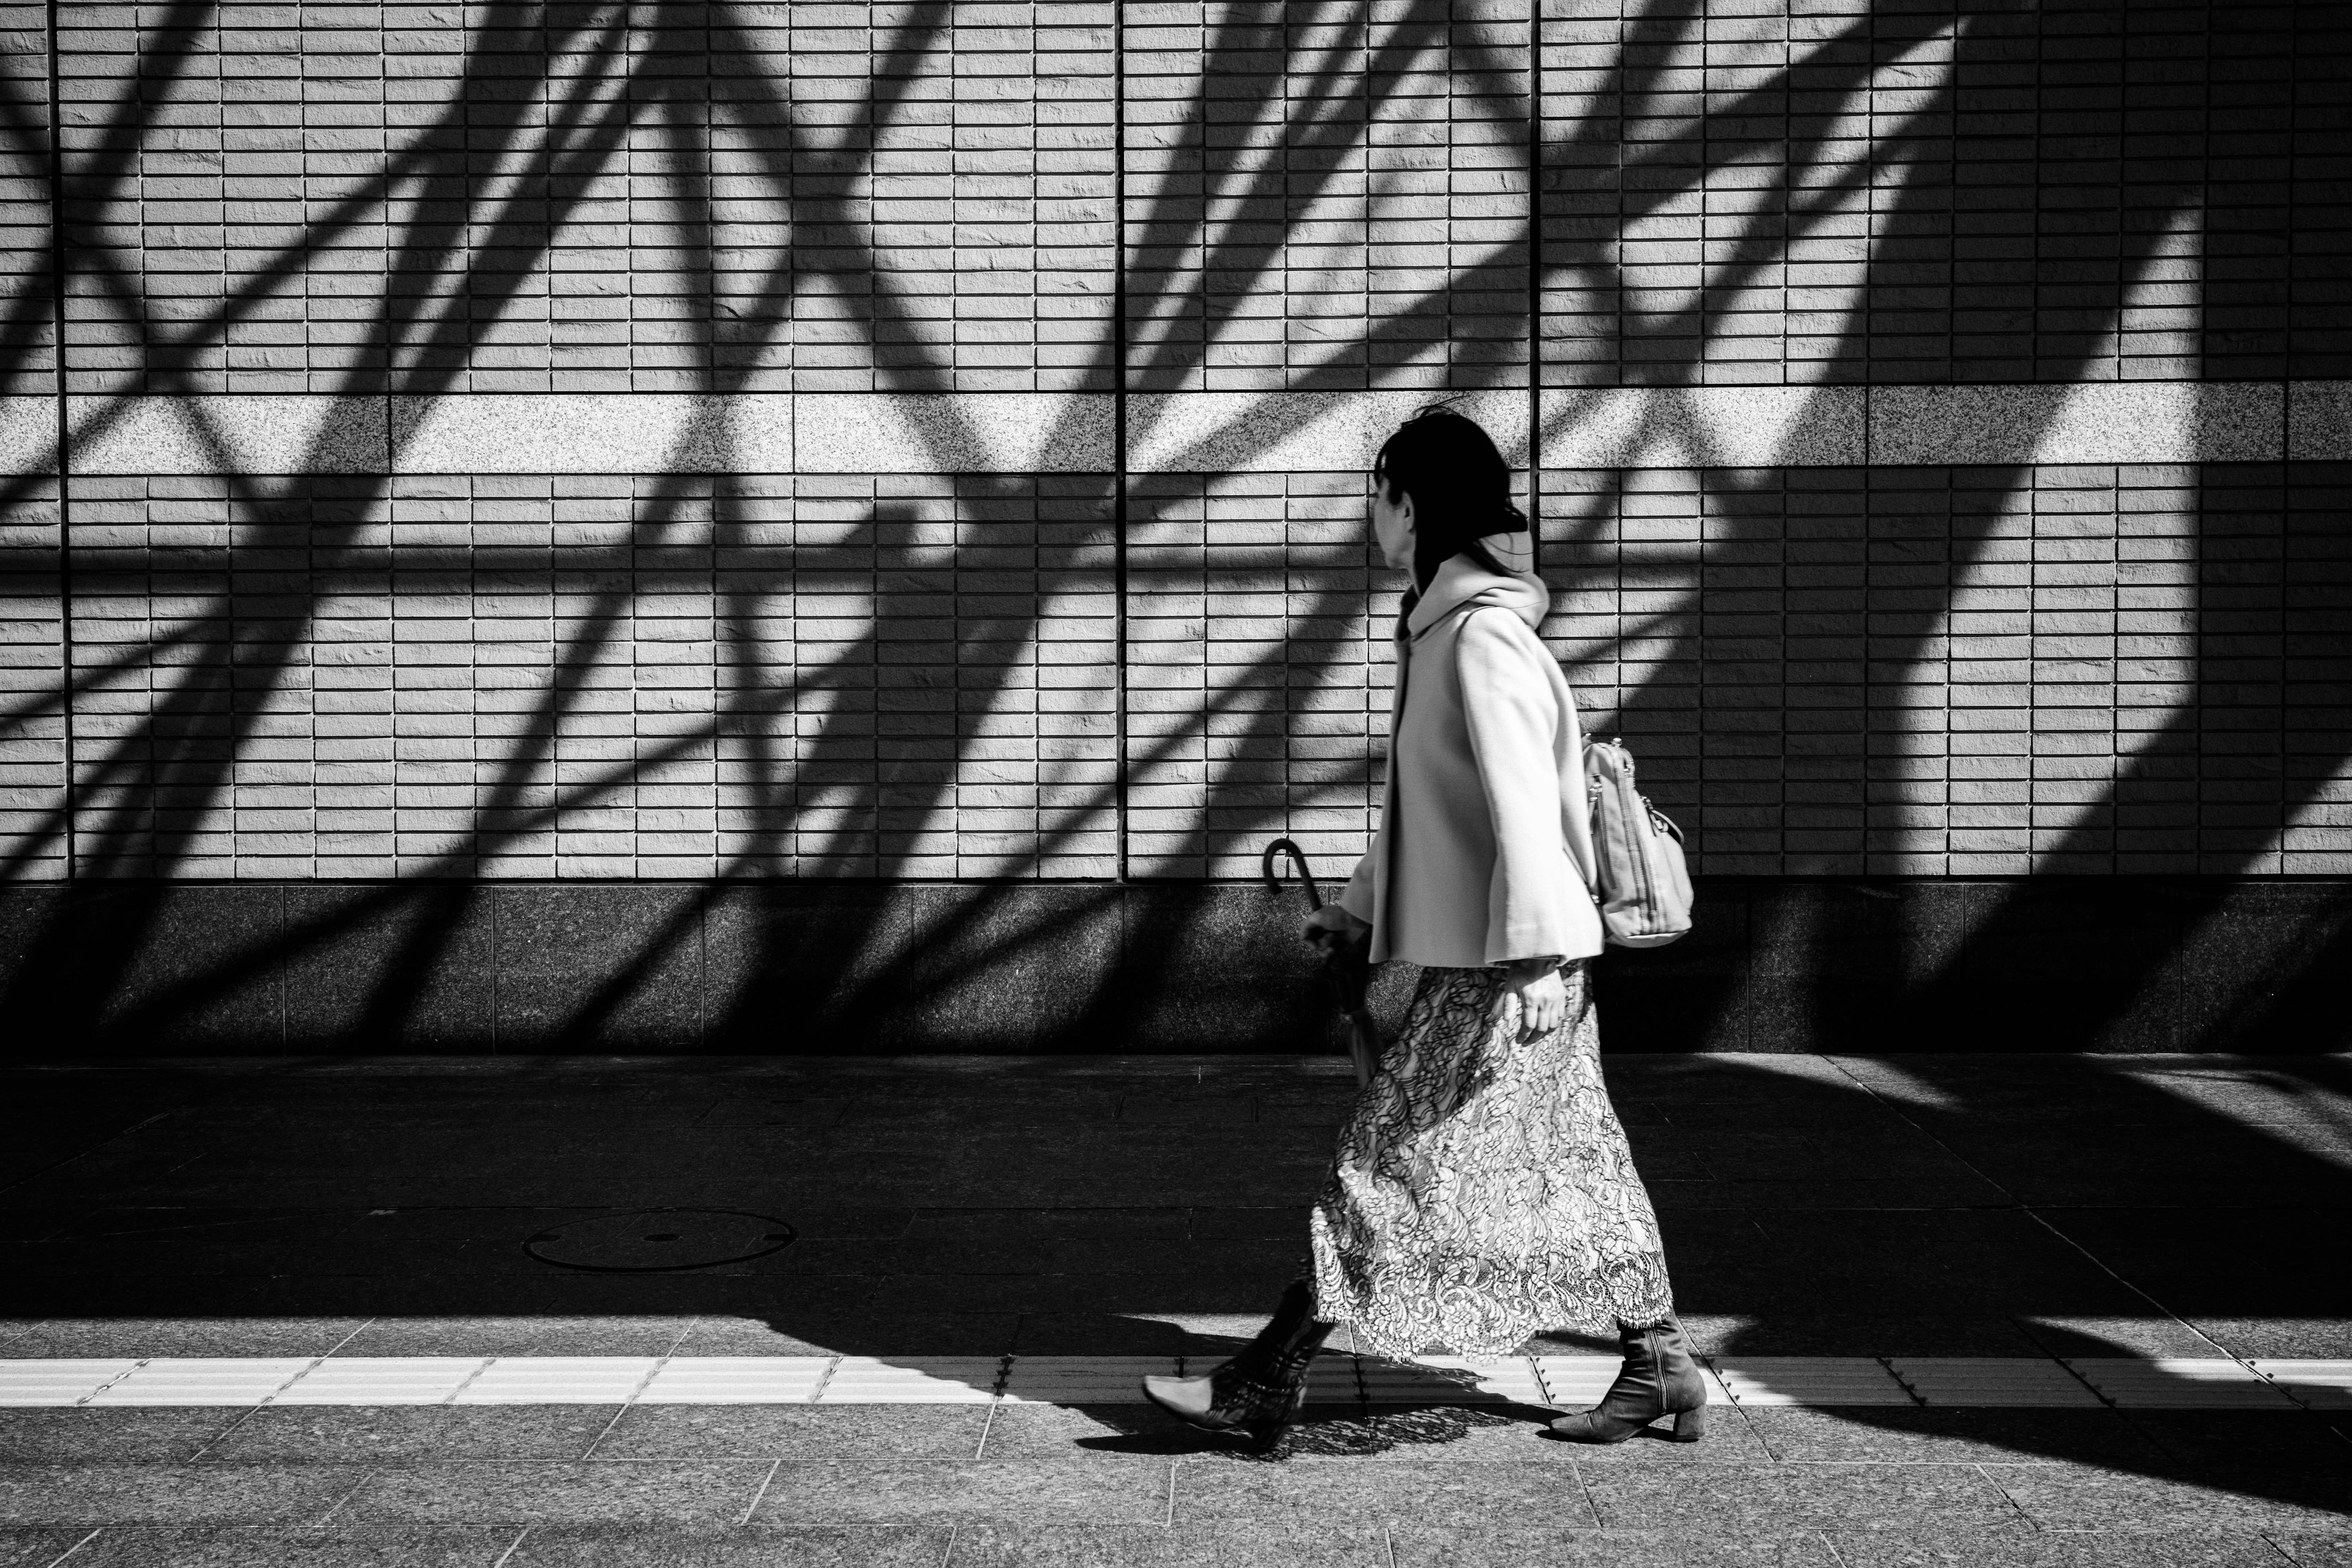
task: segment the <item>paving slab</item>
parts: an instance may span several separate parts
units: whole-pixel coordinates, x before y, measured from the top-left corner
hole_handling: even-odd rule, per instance
[[[945,1525],[685,1529],[679,1528],[536,1526],[526,1533],[502,1568],[940,1568],[956,1531]]]
[[[1149,1527],[977,1524],[959,1531],[947,1561],[950,1568],[1391,1568],[1384,1533],[1377,1529],[1330,1522],[1301,1530],[1269,1524],[1186,1525]]]
[[[1286,1463],[1236,1458],[1195,1458],[1178,1461],[1171,1519],[1184,1524],[1271,1523],[1297,1526],[1327,1519],[1388,1527],[1409,1522],[1435,1526],[1502,1524],[1538,1517],[1569,1525],[1599,1525],[1576,1467],[1544,1461],[1464,1464],[1405,1461],[1368,1466],[1310,1457]]]
[[[341,1462],[375,1464],[420,1460],[492,1459],[576,1460],[583,1458],[620,1412],[617,1406],[546,1405],[487,1406],[429,1405],[271,1406],[255,1410],[211,1444],[202,1455],[206,1463],[240,1464]]]
[[[2340,1412],[2317,1413],[2224,1410],[2141,1410],[2127,1411],[2126,1419],[2169,1458],[2170,1466],[2196,1472],[2267,1469],[2352,1474],[2352,1418]]]
[[[2132,1422],[2111,1409],[2077,1410],[1843,1407],[1811,1409],[1786,1407],[1747,1410],[1746,1418],[1775,1459],[1790,1462],[1969,1463],[1979,1461],[2085,1463],[2161,1468],[2169,1462],[2166,1452]]]
[[[1557,1528],[1530,1522],[1515,1525],[1440,1528],[1405,1524],[1389,1532],[1395,1568],[1843,1568],[1827,1540],[1813,1532],[1756,1536]]]
[[[750,1522],[755,1527],[814,1523],[907,1523],[987,1520],[1034,1523],[1160,1524],[1167,1520],[1171,1461],[1149,1456],[1101,1455],[1081,1461],[1022,1459],[862,1463],[786,1461],[778,1465]]]
[[[731,1524],[740,1522],[757,1500],[771,1466],[759,1460],[594,1462],[569,1463],[499,1460],[420,1462],[373,1469],[336,1516],[355,1522],[406,1522],[455,1524],[635,1523]]]
[[[1761,1532],[1786,1529],[1977,1530],[2031,1527],[2001,1490],[1976,1465],[1814,1463],[1811,1464],[1720,1464],[1638,1467],[1582,1466],[1581,1475],[1600,1523],[1612,1528]]]
[[[2352,1527],[2325,1528],[2307,1529],[2268,1529],[2263,1533],[2274,1547],[2300,1568],[2348,1568],[2352,1563]]]
[[[987,1420],[982,1458],[1045,1460],[1084,1458],[1091,1454],[1122,1454],[1171,1457],[1197,1454],[1211,1438],[1152,1405],[1138,1402],[1088,1402],[1066,1404],[999,1405]]]
[[[93,1563],[108,1568],[494,1568],[518,1538],[517,1530],[498,1528],[420,1529],[410,1526],[310,1530],[252,1527],[216,1529],[107,1527],[72,1554],[74,1568]]]
[[[350,1496],[367,1473],[362,1467],[331,1464],[296,1466],[252,1465],[68,1464],[0,1466],[0,1524],[316,1524]]]
[[[755,1458],[808,1460],[971,1459],[980,1456],[983,1435],[991,1429],[992,1409],[983,1404],[932,1405],[850,1405],[824,1406],[780,1405],[637,1405],[625,1410],[596,1443],[593,1457],[599,1459],[688,1458]]]
[[[2038,1528],[2055,1531],[2145,1530],[2163,1525],[2189,1529],[2325,1526],[2352,1513],[2352,1472],[2184,1469],[2169,1473],[2140,1473],[2084,1465],[2030,1466],[1987,1464],[1981,1469]]]
[[[75,1464],[90,1462],[121,1464],[187,1462],[193,1460],[219,1436],[250,1415],[246,1410],[201,1407],[103,1409],[71,1408],[0,1408],[0,1463]]]
[[[0,1568],[47,1568],[93,1532],[86,1529],[0,1527]]]
[[[2272,1542],[2255,1531],[2221,1532],[2170,1531],[2092,1533],[2011,1532],[1969,1536],[1939,1531],[1920,1540],[1883,1533],[1837,1531],[1829,1536],[1843,1568],[2281,1568],[2284,1560]]]

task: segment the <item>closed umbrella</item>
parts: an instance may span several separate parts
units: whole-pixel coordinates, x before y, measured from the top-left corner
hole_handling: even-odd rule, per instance
[[[1366,1006],[1369,978],[1368,942],[1347,940],[1336,932],[1321,943],[1324,974],[1332,1000],[1348,1023],[1349,1045],[1360,1086],[1368,1084],[1380,1054],[1380,1040]],[[1270,843],[1262,853],[1261,872],[1269,889],[1278,895],[1283,891],[1283,879],[1276,868],[1276,857],[1287,855],[1307,895],[1310,911],[1321,909],[1325,903],[1306,856],[1295,841],[1284,837]]]

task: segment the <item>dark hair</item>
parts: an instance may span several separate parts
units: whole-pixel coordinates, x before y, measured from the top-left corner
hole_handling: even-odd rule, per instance
[[[1480,566],[1502,575],[1510,575],[1478,542],[1487,534],[1532,531],[1527,518],[1510,500],[1510,471],[1486,432],[1474,420],[1445,403],[1425,406],[1393,433],[1377,453],[1372,470],[1375,480],[1412,500],[1415,509],[1413,575],[1417,586],[1425,586],[1444,562],[1457,554],[1469,554]]]

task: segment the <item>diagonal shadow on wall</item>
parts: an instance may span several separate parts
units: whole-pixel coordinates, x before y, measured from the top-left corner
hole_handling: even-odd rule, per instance
[[[385,294],[345,385],[351,395],[433,398],[456,384],[478,323],[514,298],[583,187],[640,119],[672,132],[684,233],[707,248],[709,175],[691,129],[710,108],[642,67],[654,55],[758,52],[749,36],[509,4],[487,12],[446,116],[305,237],[323,247],[399,188],[415,191],[393,270],[446,285]],[[51,921],[15,971],[17,984],[80,965],[88,991],[112,995],[175,893],[125,874],[170,868],[226,792],[269,698],[298,671],[322,584],[344,565],[388,480],[232,477],[239,523],[232,561],[305,557],[315,578],[310,607],[247,619],[232,595],[145,650],[163,692],[142,724],[81,763],[74,804],[81,877],[111,885],[79,921]],[[173,977],[99,1023],[120,1039],[236,992],[288,958],[317,957],[373,922],[401,929],[356,1013],[356,1039],[410,1039],[429,992],[490,900],[467,889],[436,885],[742,728],[877,668],[893,632],[886,615],[833,664],[804,671],[790,696],[756,681],[728,696],[709,729],[550,790],[547,763],[583,690],[557,679],[478,797],[475,831],[415,884],[289,900],[264,942]],[[918,932],[928,987],[944,992],[1024,951],[1045,965],[1079,933],[1129,921],[1106,895],[1076,892],[1039,917],[1013,911],[1025,894],[992,885],[940,900],[909,927],[880,896],[820,908],[796,889],[683,891],[542,1040],[568,1046],[599,1038],[667,958],[740,910],[752,982],[723,1015],[698,1016],[698,1037],[757,1044],[813,967],[849,977],[824,1004],[835,1020],[870,1018],[907,984],[910,950],[886,927]],[[2084,244],[1983,263],[1945,289],[1942,329],[1955,343],[1969,321],[2026,317],[2036,379],[2079,379],[2172,216],[2210,198],[2200,169],[2136,163],[2133,152],[2189,137],[2242,87],[2209,64],[2259,55],[2265,41],[2242,12],[2215,12],[2202,62],[2168,65],[2169,89],[2152,109],[2126,97],[2078,111],[2065,134],[2114,141],[2124,176],[2098,199]],[[1871,11],[1804,50],[1780,78],[1716,109],[1664,145],[1611,149],[1600,121],[1546,149],[1548,212],[1622,225],[1650,216],[1760,149],[1800,169],[1821,160],[1793,94],[1850,95],[1923,40],[1949,30],[1956,57],[1921,124],[1958,121],[2017,37],[2015,11],[1993,6],[1948,16]],[[1918,942],[1896,921],[1864,922],[1824,950],[1813,1002],[1828,1040],[1864,1029],[1923,1042],[2016,1037],[1989,975],[2046,929],[2046,880],[2006,894],[1923,976]],[[1197,236],[1206,256],[1190,310],[1223,309],[1204,280],[1267,279],[1277,242],[1262,223],[1212,224],[1213,201],[1249,216],[1328,185],[1351,142],[1452,25],[1444,8],[1423,5],[1359,42],[1367,58],[1363,120],[1324,119],[1316,92],[1286,108],[1289,164],[1219,170],[1198,195],[1160,192],[1139,227]],[[885,819],[920,820],[950,801],[980,712],[1010,669],[968,654],[1034,637],[1034,611],[961,621],[957,668],[980,682],[930,754],[899,758],[822,837],[887,881],[909,852]],[[1658,386],[1700,384],[1710,328],[1748,278],[1809,234],[1849,189],[1784,190],[1693,301],[1671,312],[1623,311],[1621,363]],[[2288,667],[2273,660],[2267,689],[2236,679],[2194,693],[2116,784],[2114,802],[2050,851],[2063,863],[2111,847],[2117,833],[2179,830],[2179,770],[2226,710],[2283,711]],[[68,223],[65,251],[74,286],[145,327],[154,384],[196,386],[196,363],[304,255],[289,250],[189,327],[149,320],[139,278],[101,231]],[[835,703],[789,753],[765,736],[748,748],[753,838],[726,872],[758,878],[785,843],[805,841],[810,783],[875,760],[846,703]],[[2095,1038],[2145,1002],[2161,970],[2238,895],[2219,881],[2189,884],[2044,1020],[2053,1043]],[[68,216],[106,212],[133,176],[143,110],[184,67],[213,12],[178,5],[95,142],[61,176]],[[1872,321],[1916,302],[1917,258],[1952,241],[1949,188],[1912,169],[1899,184],[1837,364],[1863,367]],[[852,193],[870,154],[785,138],[766,143],[770,176],[796,225],[833,233],[858,229]],[[746,500],[727,475],[664,475],[642,501],[627,548],[656,552],[705,526],[719,548],[743,545]],[[1044,1038],[1103,1039],[1135,1023],[1131,994],[1166,984],[1177,946],[1119,933],[1121,984],[1076,996]],[[827,551],[799,546],[720,612],[722,656],[757,666],[752,595],[803,573],[867,570],[892,517],[878,508],[871,525]],[[2245,866],[2333,771],[2332,760],[2305,760],[2273,798],[2200,833],[2199,869],[2219,874]],[[1667,59],[1699,35],[1696,6],[1665,2],[1632,19],[1602,97],[1633,103],[1658,90]],[[2231,322],[2230,363],[2251,374],[2282,316],[2262,268],[2217,267],[2207,279],[2208,316]],[[1237,11],[1203,65],[1235,90],[1281,101],[1286,74],[1328,84],[1333,59],[1266,58],[1260,30]],[[1034,604],[1103,581],[1116,517],[1143,500],[1104,494],[1097,531],[1037,547]],[[786,311],[729,321],[704,309],[706,390],[736,393]],[[1981,170],[1975,194],[1990,210],[2031,210],[2074,148],[2053,132],[2047,152]],[[1982,508],[1954,519],[1948,569],[1957,583],[2031,476],[2021,468],[1987,476]],[[604,588],[568,630],[558,668],[592,666],[624,635],[630,589]],[[522,121],[512,61],[570,50],[593,68],[546,89],[550,124],[534,142]],[[1874,626],[1873,669],[1906,669],[1932,638],[1940,611],[1921,606]],[[875,339],[913,336],[907,307],[868,251],[850,262]],[[1489,294],[1527,283],[1525,242],[1467,266],[1448,286]],[[945,47],[946,8],[917,8],[882,53],[908,59]],[[1625,712],[1654,730],[1699,722],[1680,694],[1654,684],[1632,694]],[[1547,277],[1609,278],[1619,268],[1607,244],[1544,253]],[[1003,480],[963,473],[951,480],[957,516],[1002,518]],[[2246,229],[2244,243],[2292,252],[2302,211],[2285,203]],[[1729,471],[1716,476],[1737,539],[1745,511],[1768,527],[1771,506]],[[2178,43],[2124,27],[2112,39],[2119,79]],[[1110,787],[1040,833],[1040,852],[1116,808]],[[1151,387],[1182,374],[1185,349],[1162,342],[1129,375]],[[2309,1020],[2292,969],[2252,1017]],[[947,370],[918,357],[891,370],[900,390],[947,390]],[[908,77],[877,72],[866,121],[888,125]],[[1897,136],[1845,177],[1925,160]],[[805,281],[784,254],[757,296],[788,300]],[[1415,300],[1365,331],[1403,340],[1430,302]],[[1359,590],[1343,583],[1320,592],[1313,614],[1357,614]],[[1252,738],[1279,739],[1285,713],[1262,700],[1246,712]],[[1302,391],[1354,384],[1351,361],[1297,377]],[[489,148],[527,163],[520,186],[492,188]],[[1117,341],[1103,341],[1085,384],[1118,381]],[[1248,679],[1209,698],[1203,719],[1255,701]],[[21,145],[38,142],[38,115],[15,100],[8,125]],[[1685,996],[1735,1007],[1734,980],[1717,978]],[[2244,158],[2274,174],[2288,148],[2276,134]],[[1705,657],[1705,635],[1691,631],[1666,663]],[[121,663],[70,676],[81,690],[122,673]],[[1502,77],[1509,65],[1463,50],[1466,68]],[[2321,923],[2303,951],[2324,955],[2341,939]],[[2076,285],[2064,313],[2046,305],[2057,278]],[[2204,641],[2235,635],[2216,605]],[[28,844],[65,834],[65,807]],[[787,106],[772,96],[760,110],[788,125]],[[1132,277],[1139,296],[1168,281]]]

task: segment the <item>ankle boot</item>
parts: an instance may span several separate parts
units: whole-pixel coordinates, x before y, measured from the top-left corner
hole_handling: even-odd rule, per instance
[[[1242,1440],[1251,1452],[1271,1448],[1305,1404],[1307,1367],[1334,1324],[1314,1318],[1311,1288],[1300,1279],[1287,1289],[1273,1319],[1254,1342],[1233,1359],[1198,1378],[1145,1377],[1141,1391],[1152,1403],[1199,1429]]]
[[[1677,1326],[1671,1319],[1652,1327],[1619,1326],[1623,1359],[1620,1373],[1600,1404],[1587,1410],[1561,1416],[1549,1425],[1552,1435],[1567,1440],[1596,1444],[1622,1443],[1663,1415],[1674,1415],[1673,1440],[1683,1442],[1697,1441],[1703,1434],[1706,1398],[1706,1385]]]

